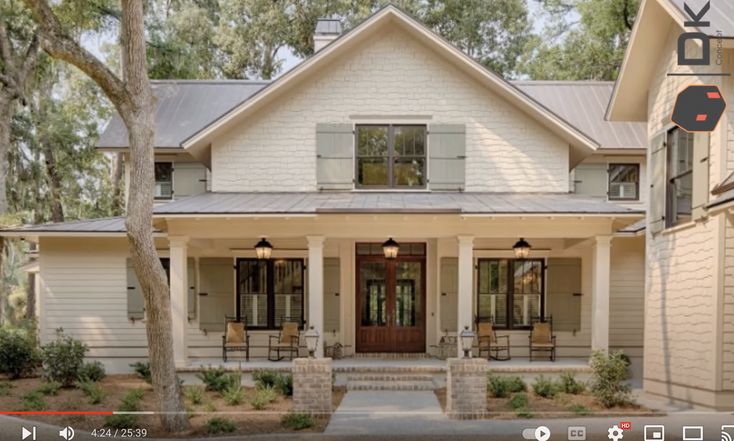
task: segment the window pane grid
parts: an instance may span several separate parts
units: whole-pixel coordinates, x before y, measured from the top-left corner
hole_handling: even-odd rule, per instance
[[[489,259],[480,259],[478,263],[478,318],[483,319],[491,318],[496,326],[502,328],[520,328],[530,326],[533,320],[542,316],[543,288],[543,260]]]
[[[692,208],[692,174],[693,152],[693,135],[678,128],[675,128],[668,132],[668,147],[667,156],[668,184],[666,188],[666,226],[670,227],[685,221],[690,220]]]
[[[426,167],[426,126],[403,126],[397,125],[379,126],[361,125],[356,128],[357,135],[356,148],[357,155],[356,166],[356,184],[360,187],[387,188],[406,188],[425,187],[426,181],[425,171]]]
[[[304,265],[302,259],[284,259],[272,260],[238,259],[238,283],[239,315],[250,327],[263,328],[279,328],[283,322],[288,321],[303,323]]]
[[[609,170],[609,199],[614,200],[639,200],[638,190],[639,186],[639,164],[611,164]]]

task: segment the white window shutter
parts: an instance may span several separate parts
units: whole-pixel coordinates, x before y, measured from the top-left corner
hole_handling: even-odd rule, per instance
[[[650,191],[649,196],[648,223],[651,233],[655,234],[662,231],[665,227],[666,178],[665,178],[667,151],[666,132],[662,132],[652,138],[650,146]]]
[[[692,173],[692,219],[696,220],[705,216],[706,212],[706,206],[709,200],[709,157],[710,135],[707,133],[695,133],[694,138]]]
[[[321,190],[351,190],[354,185],[354,136],[352,124],[317,124],[316,129],[317,177],[317,187]]]
[[[428,168],[429,180],[429,189],[434,190],[448,190],[461,191],[465,189],[465,169],[466,155],[465,124],[434,124],[429,127],[428,145],[429,153],[429,164]]]

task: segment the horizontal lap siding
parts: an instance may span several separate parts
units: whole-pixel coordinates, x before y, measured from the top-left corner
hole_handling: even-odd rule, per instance
[[[634,238],[617,238],[612,242],[611,255],[610,296],[610,347],[626,349],[643,347],[644,309],[645,245],[643,236]]]
[[[722,316],[723,327],[722,344],[722,387],[726,390],[734,390],[734,216],[727,213],[725,223],[725,249],[724,292]],[[725,82],[725,95],[729,102],[725,116],[720,124],[725,124],[726,142],[726,174],[734,172],[734,106],[731,101],[731,97],[734,97],[734,78],[729,77]],[[725,52],[725,71],[730,72],[734,69],[734,51],[730,50]]]
[[[63,328],[66,333],[85,342],[90,348],[88,355],[92,357],[138,357],[147,355],[147,346],[144,323],[140,322],[132,323],[127,319],[127,285],[126,268],[127,246],[125,239],[76,239],[42,238],[40,246],[42,251],[39,258],[42,278],[41,306],[41,340],[46,342],[54,338],[55,329]]]

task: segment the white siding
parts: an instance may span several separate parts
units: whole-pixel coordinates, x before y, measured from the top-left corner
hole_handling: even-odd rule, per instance
[[[313,191],[317,190],[315,136],[317,123],[343,123],[359,121],[359,115],[379,115],[389,122],[392,114],[411,117],[427,115],[426,123],[447,123],[466,124],[466,190],[471,191],[568,192],[568,147],[566,143],[507,102],[482,87],[407,34],[394,30],[368,41],[361,48],[326,68],[322,75],[309,79],[242,125],[214,142],[212,150],[213,191]]]
[[[643,236],[632,238],[615,238],[612,243],[611,254],[610,297],[610,346],[638,354],[643,343],[643,329],[645,317],[644,303],[645,263],[644,252],[645,244]]]

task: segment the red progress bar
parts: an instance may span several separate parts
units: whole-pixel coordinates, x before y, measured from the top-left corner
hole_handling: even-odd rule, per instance
[[[0,411],[0,415],[113,415],[113,411]]]

